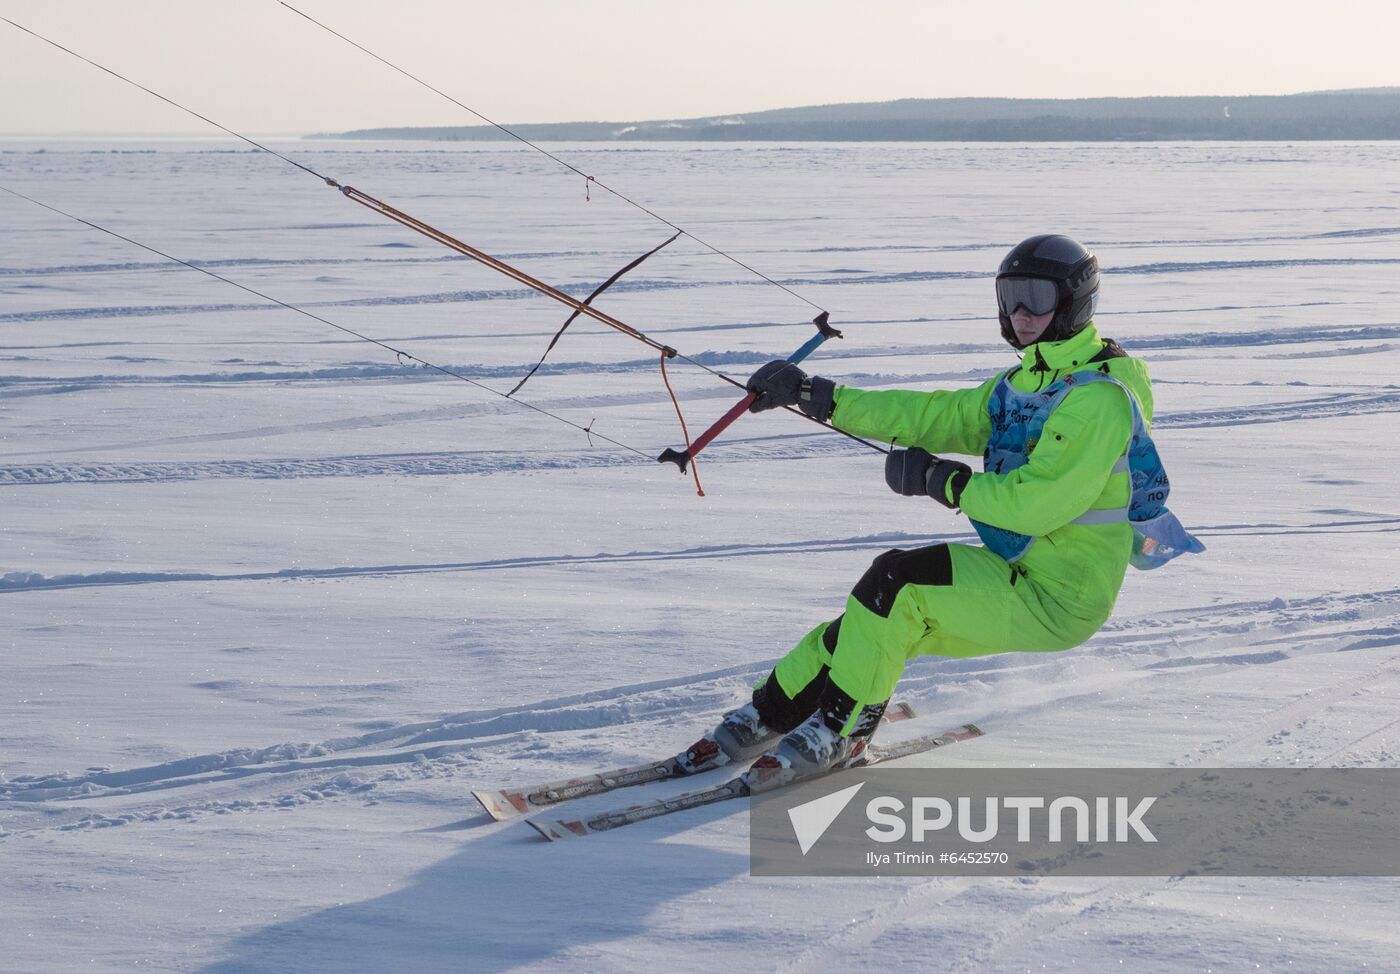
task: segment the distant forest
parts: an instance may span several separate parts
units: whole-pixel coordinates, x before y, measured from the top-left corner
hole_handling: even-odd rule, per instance
[[[1400,87],[1273,96],[1213,96],[1075,99],[1016,99],[994,98],[917,99],[790,108],[724,116],[633,122],[585,122],[509,125],[512,130],[531,140],[628,142],[635,141],[1009,141],[1367,140],[1400,139]],[[310,136],[318,138],[460,141],[490,141],[510,138],[495,127],[485,126],[380,128]]]

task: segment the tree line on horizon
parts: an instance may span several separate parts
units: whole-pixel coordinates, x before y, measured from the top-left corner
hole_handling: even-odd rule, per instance
[[[898,101],[806,106],[694,119],[664,119],[647,122],[559,122],[509,126],[528,139],[567,141],[1100,141],[1205,140],[1349,140],[1400,139],[1400,87],[1311,94],[1132,98],[905,98]],[[313,136],[317,139],[387,139],[451,141],[487,141],[511,138],[495,126],[387,127]]]
[[[982,98],[920,99],[799,107],[723,116],[631,122],[575,122],[510,125],[511,130],[528,139],[563,141],[1027,141],[1362,140],[1400,139],[1400,87],[1276,96],[1199,96],[1131,98],[1039,99]],[[439,127],[387,127],[311,136],[323,138],[459,141],[489,141],[511,138],[495,126],[483,125]]]

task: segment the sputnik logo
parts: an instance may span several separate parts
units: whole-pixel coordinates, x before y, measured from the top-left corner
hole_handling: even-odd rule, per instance
[[[789,809],[788,815],[803,856],[816,844],[863,786],[865,782],[857,784]]]

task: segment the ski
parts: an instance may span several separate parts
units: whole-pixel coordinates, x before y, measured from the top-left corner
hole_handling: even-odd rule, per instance
[[[527,823],[548,840],[555,841],[611,830],[664,815],[776,789],[795,783],[799,778],[786,768],[751,770],[718,785],[580,819],[528,819]],[[984,732],[972,723],[937,734],[917,737],[883,746],[871,745],[849,763],[818,774],[801,776],[801,780],[837,773],[848,768],[866,767],[928,751],[950,744],[981,736]]]
[[[503,821],[569,800],[605,793],[622,788],[717,770],[723,763],[695,772],[689,771],[680,762],[680,754],[659,761],[525,787],[472,791],[473,795],[492,818]],[[881,722],[896,722],[917,716],[908,703],[902,702],[889,706]]]

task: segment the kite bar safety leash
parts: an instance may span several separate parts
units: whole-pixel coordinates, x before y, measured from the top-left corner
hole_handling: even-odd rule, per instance
[[[679,451],[668,447],[656,460],[661,463],[674,462],[682,474],[686,473],[687,466],[717,435],[733,423],[753,404],[757,397],[755,393],[750,392],[733,406],[708,429],[692,442],[687,439],[686,449]],[[842,338],[842,333],[829,325],[827,312],[822,312],[813,321],[819,332],[786,358],[786,362],[795,364],[802,361],[829,338]],[[700,485],[697,477],[697,490]]]
[[[582,306],[590,306],[595,299],[621,278],[657,252],[677,240],[682,233],[678,232],[661,244],[636,258],[621,268],[595,288],[582,302]],[[557,344],[564,333],[584,309],[580,308],[573,311],[552,338],[539,360],[519,382],[506,395],[513,397],[540,368],[549,354]],[[663,378],[665,381],[665,369],[664,365],[667,355],[664,350],[661,358]],[[682,417],[682,427],[684,433],[684,421]],[[670,388],[667,380],[668,392]]]

